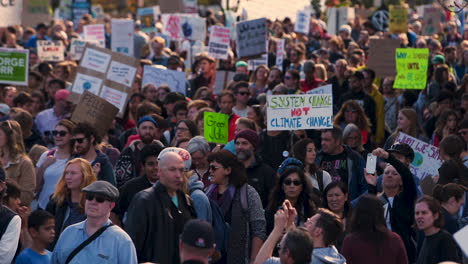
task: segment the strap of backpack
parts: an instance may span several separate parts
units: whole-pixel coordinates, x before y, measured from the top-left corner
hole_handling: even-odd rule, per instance
[[[80,244],[79,246],[75,248],[67,258],[65,263],[68,264],[82,249],[88,245],[97,238],[108,228],[112,226],[113,226],[112,222],[111,224],[102,227],[98,230],[91,236]]]
[[[323,192],[324,188],[323,177],[323,170],[318,169],[316,173],[318,185],[320,192]]]
[[[247,189],[247,184],[244,184],[240,189],[240,197],[241,205],[243,210],[248,210],[248,206]]]

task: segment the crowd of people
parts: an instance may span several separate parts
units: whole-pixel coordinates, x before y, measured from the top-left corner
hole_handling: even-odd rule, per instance
[[[70,102],[70,88],[79,62],[69,59],[56,63],[39,61],[36,40],[60,40],[67,46],[73,38],[81,38],[84,25],[98,23],[89,15],[84,15],[76,26],[72,22],[39,24],[35,27],[13,26],[0,29],[2,47],[30,50],[28,86],[1,86],[0,95],[0,263],[149,263],[172,264],[178,263],[261,264],[265,263],[434,264],[446,261],[466,263],[467,257],[452,235],[468,224],[468,115],[468,40],[458,30],[458,17],[445,12],[442,33],[426,36],[421,31],[421,17],[411,9],[408,32],[400,34],[381,33],[370,21],[357,19],[341,26],[337,35],[328,35],[326,23],[318,17],[311,18],[309,34],[295,33],[290,19],[267,21],[269,44],[268,63],[249,70],[249,62],[236,57],[234,40],[227,60],[216,60],[205,53],[197,54],[190,69],[185,69],[188,54],[172,41],[167,47],[164,38],[143,33],[137,20],[134,35],[135,57],[141,61],[123,116],[115,119],[108,131],[99,131],[90,123],[69,121],[75,105]],[[333,128],[319,130],[267,131],[266,99],[268,95],[303,94],[326,84],[332,84],[333,106]],[[370,39],[399,39],[403,48],[428,48],[430,53],[426,88],[421,90],[394,89],[395,75],[377,79],[375,69],[367,67]],[[397,140],[402,133],[438,147],[442,164],[435,175],[428,175],[432,188],[421,188],[421,180],[411,168],[417,152],[409,145]],[[141,84],[145,64],[188,72],[186,95],[167,85]],[[224,113],[229,117],[228,144],[209,143],[204,136],[204,112]],[[214,93],[217,70],[235,72],[234,77],[219,94]],[[223,14],[209,11],[205,13],[207,27],[226,23]],[[276,40],[285,39],[285,56],[281,67],[276,66]],[[368,153],[378,157],[376,172],[372,174],[365,170]],[[110,46],[110,16],[105,17],[107,46]],[[161,30],[161,21],[156,21],[156,29]]]

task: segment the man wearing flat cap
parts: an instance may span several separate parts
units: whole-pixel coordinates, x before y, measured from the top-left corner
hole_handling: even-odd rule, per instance
[[[115,201],[119,198],[119,193],[116,187],[106,181],[97,181],[82,189],[86,199],[85,206],[85,213],[88,218],[84,221],[70,226],[63,231],[55,247],[52,258],[52,263],[56,264],[69,263],[137,263],[136,251],[131,239],[120,227],[113,225],[109,218],[111,210],[115,207]]]

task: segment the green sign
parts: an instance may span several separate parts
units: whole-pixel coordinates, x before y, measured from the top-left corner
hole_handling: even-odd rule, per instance
[[[423,89],[426,87],[428,64],[429,50],[426,48],[397,48],[395,53],[396,63],[396,71],[397,73],[394,85],[394,88],[407,89]]]
[[[0,48],[0,83],[6,84],[19,85],[28,85],[28,76],[29,50],[10,49],[4,48]]]
[[[207,141],[216,143],[225,144],[228,142],[229,116],[225,114],[209,112],[204,112],[204,136]]]

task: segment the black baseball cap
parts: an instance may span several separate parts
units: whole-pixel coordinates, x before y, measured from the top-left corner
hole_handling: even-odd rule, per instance
[[[203,220],[197,219],[192,219],[187,222],[184,227],[183,231],[181,235],[181,239],[183,243],[196,248],[205,249],[210,249],[214,247],[215,243],[215,237],[213,229],[211,225],[207,222]]]
[[[391,146],[391,148],[387,151],[390,153],[395,153],[400,154],[404,156],[409,159],[410,159],[411,163],[413,160],[415,155],[413,149],[408,145],[409,144],[396,142],[396,143]]]

